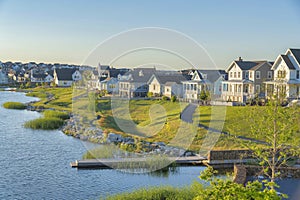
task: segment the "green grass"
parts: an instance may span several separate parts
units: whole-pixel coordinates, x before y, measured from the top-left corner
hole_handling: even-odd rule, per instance
[[[169,186],[165,186],[148,188],[144,188],[133,191],[134,192],[129,192],[115,195],[107,197],[106,199],[109,200],[191,200],[198,196],[202,190],[202,186],[199,184],[192,184],[192,186],[187,187],[177,188]]]
[[[69,119],[70,117],[68,113],[64,112],[57,111],[51,110],[47,110],[43,112],[44,117],[47,118],[58,118],[64,120]]]
[[[40,98],[40,101],[37,102],[32,105],[35,106],[42,106],[47,109],[48,108],[52,108],[56,110],[72,112],[72,105],[73,89],[71,88],[59,88],[53,87],[55,88],[50,88],[36,87],[38,88],[28,89],[28,91],[27,96],[31,96]]]
[[[22,103],[18,102],[7,102],[3,104],[3,107],[7,109],[20,109],[18,110],[26,109],[26,105]]]
[[[24,125],[25,128],[38,129],[48,130],[52,130],[60,128],[64,123],[65,122],[61,119],[57,118],[39,118],[37,119],[36,119],[26,122]]]

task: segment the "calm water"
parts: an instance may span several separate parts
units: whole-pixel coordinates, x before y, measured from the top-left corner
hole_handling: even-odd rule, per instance
[[[25,121],[37,118],[41,115],[36,112],[26,111],[10,110],[4,109],[1,105],[0,110],[0,173],[0,199],[98,199],[107,195],[124,191],[130,191],[142,187],[158,185],[169,185],[180,186],[187,185],[198,179],[199,172],[204,168],[196,167],[187,167],[179,168],[178,173],[172,174],[167,177],[161,177],[144,174],[130,174],[112,170],[78,170],[70,167],[70,162],[81,158],[86,149],[87,144],[83,144],[80,140],[65,136],[61,131],[45,131],[25,129],[22,126]],[[7,101],[13,101],[26,102],[34,100],[34,98],[25,96],[21,93],[9,92],[0,92],[0,105]]]

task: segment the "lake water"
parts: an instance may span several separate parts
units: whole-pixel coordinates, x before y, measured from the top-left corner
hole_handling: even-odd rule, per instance
[[[167,185],[180,186],[187,185],[197,180],[202,167],[186,167],[178,168],[178,173],[172,174],[166,177],[156,176],[145,174],[134,174],[126,173],[114,170],[78,170],[70,167],[69,163],[81,158],[86,151],[87,144],[77,139],[65,135],[60,131],[46,131],[26,129],[21,126],[25,123],[23,122],[40,117],[40,113],[23,110],[22,111],[5,109],[1,105],[0,113],[0,199],[98,199],[109,194],[117,193],[125,191],[131,191],[138,188],[159,185]],[[29,102],[36,99],[30,97],[26,97],[23,93],[9,92],[0,92],[0,105],[7,101]]]
[[[88,146],[93,146],[93,144],[85,143],[79,140],[65,135],[60,131],[45,131],[26,129],[21,126],[25,123],[23,122],[40,117],[40,113],[23,110],[8,110],[0,106],[0,199],[98,199],[107,195],[127,191],[131,191],[138,188],[151,186],[164,185],[182,186],[191,184],[193,181],[198,180],[199,173],[205,168],[201,167],[179,167],[177,173],[171,174],[167,176],[155,176],[147,174],[133,174],[121,172],[114,170],[78,170],[70,167],[69,163],[77,159],[81,159],[82,155],[86,152]],[[298,199],[300,188],[299,180],[288,179],[281,182],[283,191],[290,194],[291,199]],[[36,99],[30,97],[26,97],[23,93],[9,92],[0,92],[0,105],[7,101],[29,102]]]

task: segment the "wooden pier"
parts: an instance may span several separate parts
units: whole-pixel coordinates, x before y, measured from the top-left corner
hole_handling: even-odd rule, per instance
[[[77,160],[76,161],[70,163],[71,167],[76,168],[98,168],[107,169],[116,167],[120,169],[123,165],[125,167],[132,164],[146,163],[147,162],[149,158],[119,158],[113,159],[97,159]],[[169,157],[166,159],[170,160],[165,162],[169,164],[175,163],[178,165],[202,165],[202,161],[206,160],[206,158],[205,157],[197,156],[191,156],[187,157]]]

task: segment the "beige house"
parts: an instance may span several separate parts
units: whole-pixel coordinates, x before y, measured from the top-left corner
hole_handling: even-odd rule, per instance
[[[176,96],[180,98],[182,97],[182,81],[186,81],[188,79],[181,74],[174,72],[158,72],[160,73],[156,73],[151,76],[148,82],[149,88],[149,92],[152,92],[154,96],[162,96],[162,95],[170,97],[172,96]]]
[[[279,92],[283,92],[281,93],[288,99],[296,99],[300,98],[300,49],[288,49],[284,55],[279,55],[275,61],[272,67],[272,70],[274,70],[274,80],[272,81],[266,81],[266,92],[267,96],[270,96]]]
[[[264,82],[273,79],[273,72],[271,69],[273,63],[266,61],[245,61],[240,58],[237,60],[232,62],[226,70],[228,74],[228,80],[222,82],[222,100],[227,101],[231,101],[244,103],[248,100],[253,98],[256,96],[261,97],[265,97]]]

